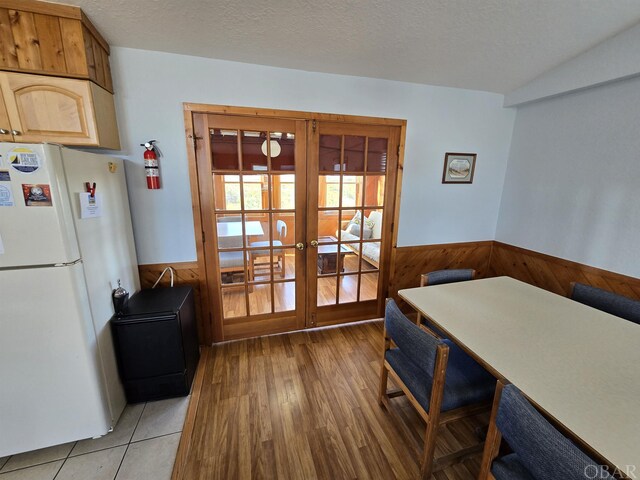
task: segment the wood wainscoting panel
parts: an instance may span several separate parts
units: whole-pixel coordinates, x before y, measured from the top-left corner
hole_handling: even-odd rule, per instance
[[[455,243],[404,247],[396,247],[394,269],[391,276],[389,287],[389,295],[397,301],[400,306],[404,304],[397,295],[398,290],[419,286],[421,274],[442,269],[470,268],[476,270],[476,278],[481,278],[489,276],[489,262],[493,241],[480,241],[476,242]]]
[[[200,344],[210,344],[210,342],[206,342],[204,332],[208,331],[204,323],[204,319],[202,314],[200,288],[201,283],[198,271],[198,266],[197,262],[181,262],[179,263],[155,264],[138,265],[139,271],[141,288],[151,288],[157,280],[165,268],[172,267],[174,271],[174,286],[183,285],[188,285],[192,287],[194,291],[195,308],[198,333]],[[157,286],[170,287],[170,275],[168,271]]]
[[[558,294],[568,296],[571,282],[579,282],[614,292],[635,299],[640,299],[640,279],[597,268],[503,243],[494,241],[490,262],[489,276],[509,276]]]

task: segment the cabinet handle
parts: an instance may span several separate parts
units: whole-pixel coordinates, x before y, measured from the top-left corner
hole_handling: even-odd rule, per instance
[[[2,128],[0,128],[0,134],[5,135],[10,133],[10,131],[6,129]]]
[[[310,243],[312,247],[316,248],[317,246],[318,248],[318,241],[316,240],[312,240]]]
[[[21,132],[17,130],[13,129],[12,131],[11,129],[11,134],[15,136],[17,136],[21,135]]]
[[[295,245],[297,249],[301,251],[304,250],[305,245],[303,245],[305,244],[300,242]]]

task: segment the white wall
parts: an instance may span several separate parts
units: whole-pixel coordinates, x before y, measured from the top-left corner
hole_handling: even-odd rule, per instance
[[[640,74],[640,23],[616,35],[549,71],[544,73],[527,84],[511,92],[505,96],[505,106],[513,106],[573,91]]]
[[[635,277],[640,276],[640,78],[634,78],[519,107],[516,119],[497,232],[497,240],[507,243]]]
[[[501,194],[515,112],[502,108],[503,96],[489,93],[346,76],[314,73],[123,48],[112,48],[111,60],[123,155],[129,159],[127,171],[138,257],[141,264],[188,261],[196,259],[182,109],[182,102],[192,102],[402,118],[408,120],[404,178],[399,230],[399,246],[494,239]],[[473,185],[441,185],[441,178],[445,151],[478,152],[477,167]],[[149,139],[157,139],[164,156],[161,160],[163,188],[159,191],[146,190],[139,144]]]

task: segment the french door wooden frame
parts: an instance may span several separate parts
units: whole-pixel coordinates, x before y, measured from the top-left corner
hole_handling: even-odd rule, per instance
[[[314,245],[309,245],[311,252],[307,256],[308,293],[307,298],[307,327],[323,326],[380,317],[384,308],[386,294],[388,289],[392,246],[395,242],[392,232],[396,217],[393,206],[395,201],[397,166],[400,136],[398,127],[383,125],[364,125],[360,123],[334,122],[323,121],[309,126],[308,176],[307,193],[307,238],[318,240],[318,218],[321,213],[336,211],[340,212],[337,219],[338,230],[342,230],[341,225],[343,211],[363,213],[362,219],[368,210],[388,210],[392,215],[383,215],[382,233],[379,239],[383,249],[380,253],[380,262],[368,272],[361,270],[364,263],[361,252],[355,254],[360,266],[355,272],[340,274],[342,257],[338,256],[335,276],[317,274],[317,255],[313,254]],[[341,139],[340,167],[335,176],[360,178],[363,182],[374,177],[366,174],[367,143],[370,138],[386,139],[387,163],[382,172],[375,172],[377,176],[383,176],[390,187],[385,187],[384,201],[366,207],[366,195],[364,191],[359,193],[360,201],[352,206],[344,206],[342,202],[343,192],[340,186],[339,202],[335,206],[319,207],[318,179],[322,176],[328,176],[330,171],[320,169],[320,141],[321,137]],[[346,169],[346,146],[345,142],[347,138],[364,140],[364,147],[361,153],[363,158],[362,167],[350,172]],[[335,279],[335,303],[328,305],[318,306],[317,288],[320,280]],[[376,275],[377,279],[377,292],[374,300],[361,300],[360,295],[362,277]],[[357,301],[342,303],[341,294],[343,280],[357,278]],[[334,242],[327,242],[327,245],[349,245],[356,250],[362,245],[376,243],[375,241],[351,240],[344,242],[344,238],[336,238]]]
[[[195,232],[203,326],[200,340],[206,344],[257,335],[339,323],[382,316],[390,278],[394,268],[400,193],[406,126],[406,120],[265,109],[184,103],[184,114]],[[385,260],[379,264],[378,300],[317,308],[316,293],[307,288],[296,288],[296,312],[275,313],[234,321],[232,326],[223,324],[220,291],[220,272],[206,256],[218,253],[217,237],[214,233],[213,215],[204,213],[203,209],[213,205],[211,175],[203,175],[198,172],[211,172],[211,155],[209,142],[200,140],[209,139],[208,115],[214,115],[219,125],[224,125],[223,116],[232,116],[238,119],[251,119],[255,128],[265,129],[275,121],[284,121],[283,128],[295,124],[296,128],[296,158],[305,159],[306,164],[296,168],[296,182],[305,182],[306,189],[296,187],[296,206],[295,239],[304,242],[306,249],[302,252],[296,250],[298,274],[305,278],[316,275],[316,257],[310,244],[317,232],[317,207],[309,198],[317,198],[317,181],[308,182],[308,176],[318,175],[317,164],[314,169],[320,131],[339,131],[361,135],[363,131],[389,137],[390,166],[396,166],[388,171],[384,210],[389,212],[383,220],[383,238],[386,242],[381,258]],[[298,211],[299,205],[307,205],[307,211]]]

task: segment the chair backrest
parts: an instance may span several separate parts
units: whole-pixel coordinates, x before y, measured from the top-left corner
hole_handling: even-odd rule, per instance
[[[395,302],[391,298],[386,305],[385,314],[385,327],[388,337],[392,339],[401,352],[411,360],[415,365],[423,370],[431,376],[434,372],[437,350],[439,345],[445,345],[442,341],[425,332],[402,313]]]
[[[444,270],[434,271],[423,275],[423,285],[434,285],[459,282],[473,280],[475,276],[475,269],[451,269],[449,270]]]
[[[640,324],[640,301],[635,300],[595,287],[579,283],[574,283],[571,295],[571,298],[576,301],[600,310],[636,323]]]
[[[280,239],[283,239],[287,234],[287,223],[282,220],[277,220],[276,225],[276,229]]]
[[[510,384],[503,388],[496,420],[496,424],[503,437],[517,456],[520,462],[531,474],[536,479],[546,479],[581,480],[587,478],[585,474],[598,472],[598,478],[613,478],[605,471],[601,471],[600,467],[548,422],[524,397],[514,385]]]

